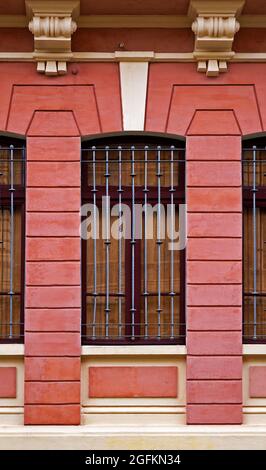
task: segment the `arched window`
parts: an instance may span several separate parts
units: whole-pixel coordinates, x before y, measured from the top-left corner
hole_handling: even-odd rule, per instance
[[[83,343],[105,344],[110,343],[183,343],[185,336],[184,248],[185,226],[185,215],[182,228],[180,204],[184,204],[185,183],[184,178],[184,142],[163,137],[139,136],[130,135],[105,138],[84,143],[82,151],[82,186],[83,218],[82,227],[83,249]]]
[[[23,140],[0,137],[0,285],[0,342],[18,342],[23,340],[24,292],[24,208],[25,195],[24,191],[25,183],[25,151],[24,142]]]
[[[244,277],[244,313],[243,330],[244,342],[266,342],[266,138],[258,138],[244,141],[243,158],[243,199],[244,221],[244,261],[243,265]]]

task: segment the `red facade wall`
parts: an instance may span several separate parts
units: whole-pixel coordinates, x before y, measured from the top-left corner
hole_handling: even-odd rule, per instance
[[[0,130],[27,135],[26,293],[25,344],[25,424],[78,424],[80,413],[80,313],[81,307],[79,221],[80,197],[80,138],[88,135],[122,131],[119,68],[117,64],[70,64],[67,77],[50,78],[37,75],[34,64],[0,64],[2,93],[0,97]],[[241,264],[242,211],[241,194],[241,136],[264,131],[266,123],[265,64],[231,64],[229,72],[213,79],[197,73],[194,64],[150,64],[145,129],[152,132],[166,132],[187,137],[187,194],[188,216],[187,277],[187,311],[188,347],[187,379],[188,423],[241,423],[241,355],[242,351],[241,324],[242,285]]]

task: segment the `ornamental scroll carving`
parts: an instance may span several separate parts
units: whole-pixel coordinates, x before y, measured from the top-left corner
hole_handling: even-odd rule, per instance
[[[47,2],[44,0],[30,0],[26,2],[27,12],[29,19],[29,29],[34,36],[34,56],[37,62],[37,71],[49,75],[56,75],[65,74],[67,70],[67,62],[72,58],[71,45],[71,37],[77,28],[77,24],[75,20],[79,13],[79,1],[59,1]]]
[[[244,1],[209,1],[199,0],[197,1],[192,1],[190,5],[189,14],[194,20],[192,24],[192,30],[195,35],[195,46],[193,54],[198,63],[198,71],[202,72],[206,72],[207,76],[216,76],[221,72],[227,71],[227,62],[231,60],[234,55],[232,48],[235,35],[240,30],[240,23],[236,20],[244,5]]]

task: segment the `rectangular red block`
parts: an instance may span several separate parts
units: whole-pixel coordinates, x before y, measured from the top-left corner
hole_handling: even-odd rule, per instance
[[[241,179],[242,175],[240,162],[199,162],[187,161],[187,170],[186,177],[187,185],[193,187],[234,187],[241,186]]]
[[[242,356],[223,357],[215,356],[216,357],[192,356],[187,357],[187,379],[202,380],[210,379],[215,380],[242,379]]]
[[[193,188],[191,187],[187,189],[187,208],[189,212],[240,212],[242,205],[242,193],[241,188]]]
[[[233,330],[240,331],[242,328],[242,307],[187,307],[187,326],[188,330],[205,331],[217,330],[220,331],[220,330],[233,331]]]
[[[242,282],[242,262],[232,261],[187,261],[187,282],[193,284],[234,284]]]
[[[67,404],[61,405],[25,405],[24,412],[24,421],[25,425],[80,425],[80,405],[69,405]]]
[[[26,257],[27,261],[69,261],[80,260],[81,255],[80,240],[78,237],[72,238],[46,238],[26,238]]]
[[[25,403],[28,404],[80,404],[80,382],[25,382]]]
[[[80,138],[74,137],[31,137],[27,137],[27,161],[80,161]]]
[[[238,213],[193,213],[188,213],[188,237],[218,237],[222,238],[229,237],[242,237],[242,214]]]
[[[252,366],[250,367],[249,368],[249,396],[252,398],[265,398],[266,396],[266,366]]]
[[[80,357],[25,357],[25,381],[80,381]]]
[[[222,404],[218,405],[214,404],[202,405],[193,405],[187,405],[187,424],[242,424],[242,405],[234,404]]]
[[[151,366],[141,367],[137,366],[127,367],[89,367],[89,397],[94,398],[132,398],[137,397],[141,398],[148,397],[169,397],[176,398],[178,394],[178,388],[177,384],[178,376],[178,371],[177,367],[166,366],[164,367]]]
[[[25,331],[31,331],[50,332],[57,331],[62,332],[67,331],[71,332],[80,331],[81,319],[81,313],[80,309],[59,309],[61,308],[53,309],[33,309],[25,309]]]
[[[79,162],[27,162],[27,187],[80,187],[80,171],[81,171]]]
[[[242,355],[242,336],[241,331],[237,332],[226,332],[188,332],[187,339],[187,350],[189,355],[197,355],[201,356],[208,355],[212,356],[219,355],[217,356],[226,355],[224,356]]]
[[[234,260],[232,261],[242,260],[242,239],[240,238],[189,238],[186,251],[188,260]]]
[[[196,404],[210,404],[227,403],[231,404],[235,403],[242,404],[242,380],[229,380],[191,380],[187,382],[187,403]]]
[[[80,207],[80,197],[81,197],[79,188],[27,188],[26,209],[27,211],[42,212],[56,212],[54,211],[63,212],[70,212],[79,211]]]
[[[221,285],[188,285],[187,290],[187,305],[190,306],[241,306],[242,302],[242,285]]]
[[[16,376],[17,372],[16,367],[0,367],[0,398],[16,398],[17,394],[16,387]]]
[[[74,236],[79,237],[80,220],[80,216],[78,212],[70,213],[59,212],[55,213],[45,213],[47,212],[32,213],[28,212],[26,219],[26,236],[34,236],[47,237],[51,236],[56,237],[69,237]]]
[[[80,264],[79,262],[43,262],[28,262],[26,266],[26,285],[31,286],[57,286],[61,285],[66,286],[71,286],[80,285],[81,281]]]
[[[197,160],[202,161],[206,160],[221,161],[227,160],[236,161],[240,161],[242,152],[241,143],[241,138],[229,136],[190,136],[186,142],[186,160]]]
[[[63,333],[55,332],[44,333],[36,332],[32,332],[30,333],[26,333],[25,338],[25,356],[80,356],[81,350],[81,342],[79,333],[68,332],[61,332]]]
[[[70,308],[74,307],[79,308],[81,307],[81,291],[79,286],[73,286],[63,287],[59,286],[53,287],[39,286],[41,287],[26,287],[26,294],[25,298],[26,302],[26,308]]]

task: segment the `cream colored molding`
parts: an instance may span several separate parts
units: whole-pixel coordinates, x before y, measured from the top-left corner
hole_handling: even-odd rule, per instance
[[[100,346],[82,346],[82,356],[133,356],[144,356],[163,356],[182,355],[186,355],[186,346],[178,345],[146,345],[114,346]]]
[[[0,359],[2,355],[3,356],[23,356],[24,354],[24,345],[22,344],[0,344]]]
[[[146,102],[148,71],[148,61],[142,62],[135,61],[131,62],[126,62],[120,61],[120,72],[121,94],[123,121],[123,129],[126,131],[144,131],[144,126]]]
[[[73,52],[69,62],[122,62],[136,62],[136,57],[138,62],[151,62],[188,63],[195,62],[194,53],[150,53],[148,58],[146,51],[144,56],[141,56],[141,52],[123,52],[123,57],[121,51],[116,52]],[[0,52],[0,62],[34,62],[35,60],[33,53],[29,52]],[[266,52],[256,53],[250,52],[246,53],[236,53],[230,62],[237,63],[245,62],[250,63],[266,63]],[[53,59],[53,54],[49,56],[51,60]]]
[[[244,344],[243,347],[243,355],[252,355],[256,356],[261,355],[265,355],[266,357],[266,344]]]
[[[233,58],[234,54],[232,48],[234,37],[241,25],[237,19],[244,5],[244,0],[226,1],[226,2],[219,0],[214,2],[209,0],[192,0],[190,4],[189,14],[194,20],[192,24],[192,30],[195,35],[195,40],[194,57],[198,63],[198,72],[206,72],[206,76],[217,76],[221,72],[227,72],[227,62]]]
[[[46,2],[45,0],[27,0],[26,5],[27,15],[29,19],[29,29],[34,36],[34,57],[37,61],[37,71],[49,75],[61,75],[66,73],[67,67],[67,62],[72,58],[71,43],[71,37],[77,28],[77,24],[75,20],[79,14],[79,0]]]

